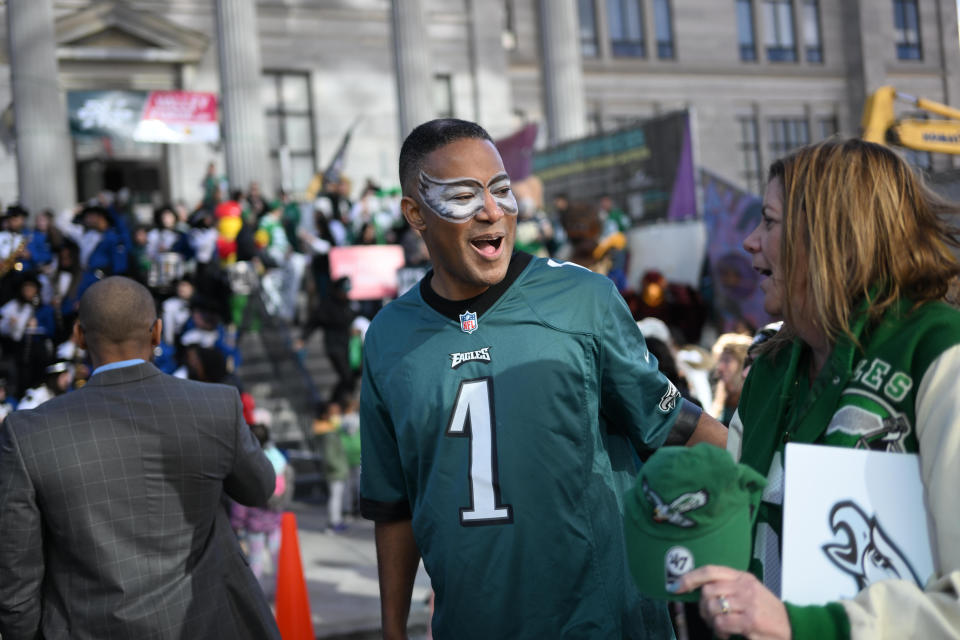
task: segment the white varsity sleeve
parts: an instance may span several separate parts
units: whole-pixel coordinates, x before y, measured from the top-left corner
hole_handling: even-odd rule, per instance
[[[916,426],[919,443],[922,478],[925,490],[925,503],[933,552],[935,574],[922,591],[909,581],[883,581],[866,588],[852,600],[842,601],[851,625],[852,639],[937,638],[960,638],[960,497],[960,374],[960,344],[943,352],[927,369],[918,388],[916,399]]]

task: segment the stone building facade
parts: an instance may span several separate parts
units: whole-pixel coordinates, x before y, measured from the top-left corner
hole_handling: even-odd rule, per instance
[[[387,186],[396,184],[395,165],[402,136],[417,122],[442,114],[481,121],[495,137],[509,134],[529,121],[541,123],[540,145],[616,128],[640,118],[683,107],[694,111],[697,163],[744,187],[759,190],[765,165],[793,146],[834,134],[856,135],[865,98],[875,88],[889,83],[902,91],[956,106],[960,105],[960,51],[955,0],[8,0],[0,9],[8,27],[0,53],[0,107],[11,105],[0,119],[0,202],[23,198],[29,206],[61,208],[98,190],[128,181],[143,204],[170,199],[198,202],[204,170],[211,160],[239,187],[256,178],[271,194],[282,182],[297,192],[330,161],[348,128],[353,130],[345,172],[358,184],[369,178]],[[72,139],[66,125],[66,95],[72,91],[142,91],[170,89],[213,92],[220,95],[222,143],[170,145]],[[953,164],[953,157],[911,154],[916,163],[942,169]]]

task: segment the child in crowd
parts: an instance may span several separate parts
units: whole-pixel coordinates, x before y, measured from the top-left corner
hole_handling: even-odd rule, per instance
[[[195,290],[193,283],[190,279],[185,277],[175,283],[175,295],[168,298],[162,302],[163,340],[169,345],[176,345],[179,336],[192,316],[191,303]]]
[[[184,348],[195,344],[205,348],[214,348],[221,352],[227,359],[227,369],[232,373],[240,364],[240,353],[236,346],[237,340],[236,336],[224,326],[212,300],[200,295],[194,295],[190,301],[190,317],[184,324],[175,347]]]
[[[348,467],[348,474],[344,512],[352,516],[359,516],[361,447],[359,408],[359,399],[357,393],[349,398],[341,420],[340,436]]]
[[[349,472],[349,464],[340,434],[342,420],[340,403],[332,401],[325,406],[318,407],[317,416],[314,421],[313,428],[316,444],[323,458],[324,475],[329,489],[328,507],[328,532],[339,533],[345,531],[347,526],[343,521],[343,499]]]
[[[251,429],[274,468],[276,479],[275,491],[265,508],[249,507],[234,502],[231,506],[231,523],[238,536],[247,555],[250,568],[266,593],[270,595],[264,576],[274,573],[280,543],[282,510],[288,506],[293,494],[294,486],[293,470],[283,455],[270,440],[269,427],[272,420],[269,412],[263,409],[255,409],[253,413],[254,422]]]

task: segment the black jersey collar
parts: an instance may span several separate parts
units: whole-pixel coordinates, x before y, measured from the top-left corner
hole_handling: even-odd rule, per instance
[[[440,296],[433,290],[430,284],[434,273],[432,268],[420,282],[420,293],[425,302],[441,314],[455,321],[459,321],[461,314],[467,311],[476,313],[481,316],[505,293],[530,262],[534,256],[516,250],[512,256],[506,275],[503,280],[489,288],[481,294],[469,299],[456,301],[447,299]]]

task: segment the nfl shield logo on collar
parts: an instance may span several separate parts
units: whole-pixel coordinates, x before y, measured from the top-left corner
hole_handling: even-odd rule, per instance
[[[478,327],[478,322],[477,313],[467,311],[459,316],[460,322],[461,330],[469,334],[475,331]]]

